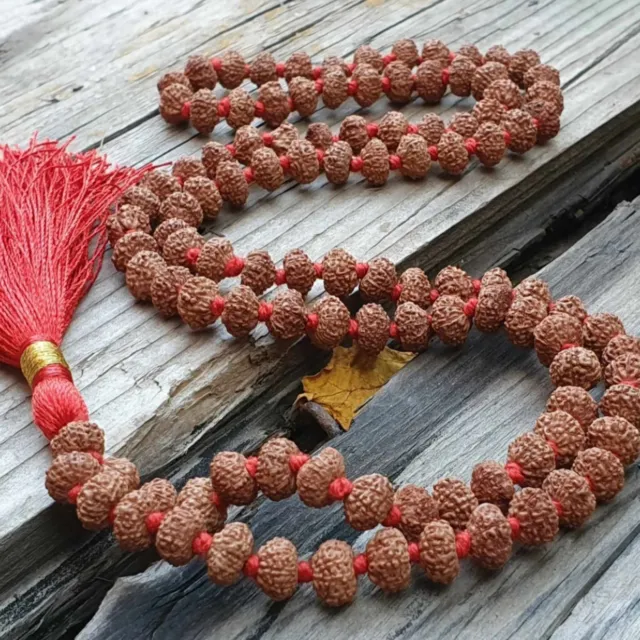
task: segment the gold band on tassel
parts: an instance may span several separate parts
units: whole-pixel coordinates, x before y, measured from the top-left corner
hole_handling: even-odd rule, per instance
[[[29,345],[23,352],[20,359],[20,368],[30,387],[34,379],[40,370],[47,366],[55,364],[60,365],[69,370],[69,367],[61,351],[56,344],[48,341],[37,341]]]

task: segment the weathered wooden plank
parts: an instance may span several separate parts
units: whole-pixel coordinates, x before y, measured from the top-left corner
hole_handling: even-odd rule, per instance
[[[640,553],[640,539],[636,536],[607,570],[601,578],[592,584],[568,617],[551,636],[552,640],[602,640],[606,638],[632,639],[640,636],[640,613],[638,606],[640,595],[636,573],[638,553]]]
[[[305,587],[287,604],[273,604],[247,581],[223,591],[209,584],[202,566],[174,569],[161,562],[139,576],[119,580],[104,601],[100,611],[78,638],[176,637],[186,638],[245,637],[375,638],[408,637],[428,629],[429,638],[478,638],[490,628],[493,638],[548,637],[561,624],[584,593],[601,576],[640,530],[640,474],[635,466],[628,472],[626,487],[613,503],[600,507],[587,526],[578,531],[561,534],[551,546],[532,550],[521,549],[503,570],[492,575],[467,565],[459,579],[448,589],[435,589],[417,576],[412,589],[390,598],[364,582],[359,599],[352,607],[335,613],[316,605],[310,587]],[[360,413],[350,431],[331,441],[346,457],[350,478],[374,470],[387,474],[399,484],[414,482],[427,487],[446,474],[469,478],[472,466],[482,459],[502,459],[509,441],[533,425],[552,388],[547,373],[531,352],[514,349],[503,335],[488,337],[475,334],[459,352],[437,347],[415,359],[383,388]],[[628,294],[636,282],[640,261],[640,197],[631,204],[623,204],[600,226],[541,272],[557,296],[575,292],[583,298],[592,312],[606,310],[620,314],[631,334],[640,331],[640,302]],[[338,506],[320,511],[307,510],[297,499],[282,503],[263,503],[254,514],[246,514],[259,543],[277,534],[291,538],[304,556],[326,538],[335,536],[351,541],[360,550],[372,534],[357,536],[343,524]]]
[[[151,557],[120,554],[105,536],[92,537],[87,545],[88,535],[77,537],[78,527],[68,512],[64,522],[75,535],[70,539],[69,531],[63,531],[59,543],[65,546],[55,562],[31,567],[26,584],[24,580],[6,592],[27,591],[16,600],[12,598],[0,615],[0,629],[12,628],[15,634],[33,636],[34,624],[56,634],[85,620],[99,603],[99,599],[115,577],[136,571],[148,562]],[[597,193],[612,193],[637,180],[638,136],[627,136],[609,145],[604,153],[588,158],[563,181],[559,180],[545,197],[523,205],[508,223],[494,228],[487,236],[456,254],[456,260],[470,267],[470,272],[477,274],[496,264],[522,269],[520,254],[528,247],[530,237],[544,235],[554,221],[571,221],[588,214],[602,202]],[[293,400],[298,392],[300,376],[320,368],[322,353],[303,348],[300,366],[291,370],[286,378],[275,381],[269,388],[269,392],[244,410],[222,421],[218,430],[209,433],[173,464],[163,466],[154,473],[180,484],[185,475],[206,475],[209,461],[215,452],[222,449],[241,450],[247,453],[255,451],[267,436],[292,428],[304,428],[304,424],[288,424],[288,415]],[[50,533],[60,528],[60,510],[55,508],[46,511],[29,529],[30,538],[39,530],[48,534],[44,542],[48,558],[55,550]],[[11,575],[24,569],[24,562],[14,554],[24,537],[19,530],[15,536],[15,546],[9,545],[14,566],[6,572]],[[296,434],[299,444],[308,448],[315,446],[322,436],[316,431]]]
[[[510,158],[494,173],[474,168],[460,182],[433,176],[425,183],[393,182],[380,191],[355,183],[337,190],[320,181],[314,188],[284,189],[274,197],[252,196],[253,205],[243,214],[224,214],[213,230],[228,234],[240,251],[264,246],[279,260],[294,239],[315,258],[336,245],[344,245],[364,260],[384,252],[402,264],[417,262],[430,269],[473,240],[478,232],[516,212],[524,198],[543,190],[584,156],[602,150],[613,136],[638,122],[638,20],[629,1],[577,5],[567,0],[555,3],[477,2],[460,11],[458,3],[448,0],[428,5],[411,2],[389,4],[304,2],[251,4],[252,18],[245,18],[246,5],[228,2],[220,11],[190,3],[168,8],[141,3],[46,4],[41,14],[33,14],[27,4],[19,5],[28,22],[11,31],[3,52],[1,129],[3,139],[23,142],[36,123],[45,134],[56,135],[78,128],[78,147],[116,136],[104,146],[114,159],[136,163],[197,151],[203,140],[163,126],[154,115],[156,71],[143,66],[157,60],[158,66],[181,64],[192,49],[215,51],[232,44],[226,34],[247,54],[255,52],[260,41],[281,57],[301,47],[322,54],[349,52],[366,39],[383,48],[401,36],[441,37],[454,45],[471,39],[486,47],[500,39],[512,49],[527,45],[541,49],[544,59],[559,66],[567,83],[567,108],[560,137],[519,161]],[[108,267],[81,308],[64,347],[94,416],[106,429],[112,453],[131,455],[147,473],[157,470],[218,428],[265,390],[299,377],[310,350],[298,346],[283,359],[284,351],[257,332],[250,344],[237,343],[217,333],[192,334],[176,323],[157,320],[150,309],[135,304],[122,286],[122,277]],[[19,576],[38,568],[38,579],[65,560],[87,540],[75,527],[72,540],[57,509],[52,510],[41,484],[49,459],[44,440],[31,425],[26,385],[4,368],[0,372],[0,552],[0,601],[5,605],[26,591],[36,576],[18,583]],[[447,99],[440,109],[445,114],[471,105]],[[89,91],[69,92],[81,78],[90,79]],[[355,110],[352,103],[332,116],[334,121]],[[146,71],[146,76],[127,85],[127,74]],[[61,100],[50,105],[57,84],[64,92]],[[418,103],[405,109],[411,117],[423,111]],[[369,115],[375,117],[388,107],[381,102]],[[109,32],[110,40],[98,42],[100,34]],[[230,23],[218,22],[225,11]],[[140,113],[151,116],[139,124]],[[325,110],[313,117],[325,119]]]

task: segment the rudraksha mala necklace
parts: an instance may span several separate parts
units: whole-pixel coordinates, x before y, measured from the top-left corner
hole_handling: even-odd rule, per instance
[[[458,97],[473,96],[476,100],[491,99],[509,109],[519,108],[524,104],[519,88],[527,89],[526,103],[541,100],[556,106],[556,116],[560,115],[562,103],[558,70],[541,63],[539,55],[533,50],[521,50],[512,55],[502,46],[491,47],[483,56],[475,45],[464,45],[454,54],[442,41],[430,40],[424,44],[421,56],[414,41],[404,39],[395,43],[390,54],[383,56],[368,45],[357,48],[352,64],[334,56],[325,59],[322,65],[315,68],[306,52],[296,52],[284,63],[276,63],[269,52],[260,53],[250,65],[238,52],[228,51],[219,58],[208,59],[201,55],[191,56],[183,72],[170,72],[159,79],[160,113],[167,122],[177,124],[189,121],[200,133],[209,134],[223,117],[233,129],[250,124],[257,116],[273,127],[280,126],[293,111],[304,117],[310,116],[316,109],[319,96],[327,108],[336,109],[351,95],[361,107],[371,106],[385,93],[392,102],[408,103],[415,94],[428,103],[439,103],[448,88]],[[238,86],[249,77],[259,88],[257,101]],[[227,89],[233,89],[228,96],[219,100],[212,91],[218,82]],[[284,77],[288,84],[289,96],[280,84],[278,77]],[[535,116],[540,109],[539,105],[531,108]]]
[[[178,180],[147,183],[143,201],[153,207],[156,198],[167,199],[160,217],[184,217],[192,225],[197,218],[216,216],[224,200],[235,206],[245,205],[252,182],[269,191],[277,189],[288,175],[301,184],[313,183],[323,170],[331,184],[344,184],[352,173],[361,173],[371,185],[382,186],[392,170],[414,179],[426,177],[434,161],[448,174],[462,174],[474,154],[485,167],[497,166],[507,150],[521,154],[557,135],[564,103],[557,69],[540,63],[538,54],[527,49],[511,55],[502,47],[492,47],[484,58],[473,45],[464,46],[458,54],[452,54],[444,44],[434,40],[424,44],[422,61],[415,76],[410,72],[418,57],[414,42],[404,40],[395,45],[392,54],[384,58],[369,47],[361,47],[356,53],[354,65],[337,66],[334,58],[313,70],[306,54],[294,54],[285,65],[272,64],[291,81],[292,98],[288,98],[277,81],[268,81],[260,87],[264,100],[254,103],[250,95],[238,87],[219,102],[211,91],[217,79],[216,67],[224,86],[236,86],[244,76],[237,75],[246,66],[237,53],[230,52],[212,62],[201,56],[191,58],[184,73],[171,72],[160,80],[162,116],[174,123],[189,116],[201,132],[210,132],[222,115],[237,131],[233,144],[208,143],[203,149],[203,167],[185,166],[186,158],[173,173]],[[472,95],[479,101],[470,113],[455,114],[447,127],[436,114],[427,114],[419,124],[410,124],[400,112],[388,112],[377,125],[357,115],[347,116],[335,137],[325,123],[310,124],[305,140],[299,139],[295,127],[283,121],[296,103],[310,103],[307,109],[298,108],[304,116],[314,111],[319,90],[328,106],[337,107],[348,94],[347,89],[334,96],[335,78],[340,78],[363,107],[378,98],[384,86],[396,102],[409,101],[414,85],[425,102],[438,102],[449,84],[453,93],[460,96]],[[255,112],[263,115],[268,124],[279,128],[262,134],[250,124]],[[294,98],[300,85],[314,100]],[[261,69],[268,54],[261,54],[255,62]],[[378,69],[383,67],[386,75],[380,76]],[[141,193],[132,203],[141,203]],[[267,77],[256,72],[254,79]],[[405,96],[399,87],[409,88]],[[344,73],[353,73],[350,82]]]
[[[95,265],[104,250],[107,205],[138,177],[133,171],[111,171],[93,154],[69,154],[51,142],[22,151],[4,148],[1,159],[0,276],[0,358],[9,365],[19,366],[32,388],[34,421],[50,441],[54,459],[46,477],[47,490],[56,501],[74,504],[83,525],[92,531],[112,526],[121,547],[133,551],[154,545],[162,557],[176,565],[187,563],[194,555],[206,557],[209,576],[219,584],[231,584],[243,574],[253,577],[267,595],[279,601],[293,595],[298,583],[311,581],[320,599],[332,607],[350,603],[356,593],[356,575],[365,574],[386,592],[408,587],[411,563],[418,562],[432,581],[450,583],[459,572],[459,559],[469,555],[485,567],[497,569],[510,557],[513,539],[528,546],[552,541],[560,526],[580,526],[594,510],[597,501],[612,500],[624,484],[624,467],[636,459],[640,449],[640,340],[626,335],[620,319],[608,313],[588,315],[579,299],[571,296],[553,302],[546,284],[530,279],[517,286],[515,296],[504,271],[491,270],[475,285],[465,273],[450,268],[442,279],[429,312],[411,301],[398,305],[412,312],[406,328],[422,336],[433,330],[443,341],[464,338],[471,318],[493,317],[496,331],[504,324],[511,340],[518,345],[534,346],[540,360],[547,365],[556,388],[532,431],[510,443],[506,464],[488,461],[474,468],[470,485],[450,477],[437,483],[431,496],[425,489],[409,485],[394,492],[389,480],[377,473],[348,480],[340,454],[329,447],[313,457],[301,453],[295,444],[281,437],[268,441],[254,458],[226,451],[213,457],[209,478],[191,479],[179,493],[166,480],[156,479],[140,487],[137,469],[126,459],[104,459],[104,433],[91,421],[59,346],[78,300],[95,278]],[[346,520],[359,532],[383,525],[362,554],[355,555],[349,545],[339,541],[326,541],[308,561],[300,560],[292,543],[282,538],[271,539],[253,553],[253,535],[243,523],[224,524],[227,505],[251,503],[259,490],[269,499],[280,500],[298,493],[307,506],[319,508],[342,500]],[[587,391],[600,381],[603,369],[607,390],[598,406]],[[416,293],[415,286],[405,280],[402,294]],[[52,225],[41,224],[44,215],[51,216]],[[446,319],[437,331],[435,317]],[[136,250],[125,263],[137,259]],[[424,284],[424,274],[415,281]]]

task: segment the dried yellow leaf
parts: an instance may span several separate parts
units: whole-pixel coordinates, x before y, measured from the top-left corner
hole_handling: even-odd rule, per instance
[[[315,375],[304,377],[302,381],[304,392],[298,396],[296,403],[303,401],[313,401],[324,407],[344,429],[348,430],[357,412],[394,374],[405,366],[416,354],[401,352],[386,348],[375,358],[366,355],[354,348],[337,347],[330,361],[324,369]]]

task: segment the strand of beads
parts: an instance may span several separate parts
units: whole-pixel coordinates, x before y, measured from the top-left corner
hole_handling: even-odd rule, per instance
[[[410,179],[424,179],[436,161],[443,171],[455,175],[463,173],[474,155],[484,166],[493,167],[500,163],[507,150],[521,154],[557,135],[560,125],[559,115],[542,100],[529,101],[524,107],[507,110],[496,100],[484,99],[477,104],[472,113],[455,115],[447,126],[436,114],[426,114],[418,124],[410,124],[400,112],[388,112],[379,123],[368,122],[361,116],[348,116],[341,125],[339,134],[334,136],[325,123],[310,124],[304,139],[299,138],[296,128],[286,123],[271,132],[261,133],[250,125],[238,128],[233,144],[207,143],[202,150],[202,161],[187,157],[174,162],[171,173],[158,171],[148,174],[139,186],[131,187],[121,202],[141,207],[152,221],[180,218],[192,226],[198,226],[205,219],[215,219],[226,201],[234,207],[243,207],[248,199],[250,185],[254,183],[268,191],[277,190],[288,177],[301,184],[309,184],[324,173],[330,183],[341,185],[347,182],[351,174],[361,174],[371,186],[385,185],[393,170]]]
[[[331,56],[322,66],[313,68],[307,54],[298,53],[280,66],[271,59],[266,72],[265,56],[256,60],[260,70],[252,74],[252,70],[236,52],[229,52],[221,59],[208,60],[203,56],[191,57],[184,73],[172,72],[163,76],[158,85],[160,92],[160,113],[167,122],[177,124],[189,121],[200,133],[209,134],[223,117],[232,128],[249,125],[256,116],[274,128],[282,124],[293,111],[305,118],[315,112],[319,96],[327,108],[336,109],[351,95],[361,107],[371,106],[384,92],[392,102],[407,103],[416,95],[429,104],[440,102],[448,86],[454,95],[464,97],[471,95],[477,100],[488,99],[509,109],[521,107],[524,101],[519,88],[527,88],[526,102],[531,103],[535,117],[544,116],[551,110],[560,115],[563,104],[558,71],[548,65],[541,64],[538,54],[530,50],[523,50],[511,55],[501,46],[492,47],[484,57],[474,45],[466,45],[455,55],[440,41],[430,41],[424,44],[421,57],[415,44],[408,39],[395,44],[391,54],[383,57],[368,46],[357,49],[352,65]],[[252,77],[260,87],[257,101],[238,86],[247,77]],[[223,85],[234,90],[226,97],[219,100],[212,92],[219,75]],[[289,96],[277,80],[278,75],[286,77],[289,84]],[[411,67],[419,63],[414,75]]]
[[[342,456],[331,447],[312,457],[301,453],[294,443],[281,437],[268,441],[254,458],[231,452],[221,452],[212,459],[209,478],[190,479],[178,495],[168,481],[155,479],[139,488],[135,467],[125,460],[103,460],[104,437],[94,423],[70,423],[50,442],[55,459],[47,475],[47,489],[56,500],[75,504],[84,526],[97,530],[112,525],[119,544],[127,551],[140,551],[154,544],[162,558],[174,565],[186,564],[195,556],[204,557],[211,580],[225,586],[236,581],[244,574],[254,579],[268,596],[278,601],[291,597],[300,583],[312,582],[319,598],[332,607],[351,603],[357,591],[356,576],[365,574],[384,591],[393,592],[409,587],[410,563],[419,563],[431,581],[448,585],[460,572],[460,559],[470,556],[486,569],[500,569],[511,555],[513,540],[529,546],[552,542],[560,526],[579,527],[590,517],[597,503],[612,500],[624,485],[624,466],[633,463],[640,451],[640,433],[624,416],[598,418],[598,405],[582,387],[566,386],[555,389],[533,430],[510,443],[505,465],[489,460],[474,467],[470,485],[451,477],[437,482],[432,492],[411,484],[394,491],[388,478],[375,473],[348,481]],[[299,559],[294,544],[280,537],[266,542],[254,555],[252,531],[242,523],[225,524],[227,505],[248,505],[256,499],[259,491],[275,502],[297,494],[308,507],[319,508],[343,501],[346,521],[358,532],[384,526],[368,544],[365,553],[356,556],[348,544],[335,540],[324,542],[309,561]],[[609,340],[602,358],[626,359],[640,356],[640,341],[625,335]],[[640,382],[640,368],[626,386],[636,391]],[[640,424],[640,412],[636,406],[635,423]],[[335,563],[330,572],[327,563],[331,557]]]

